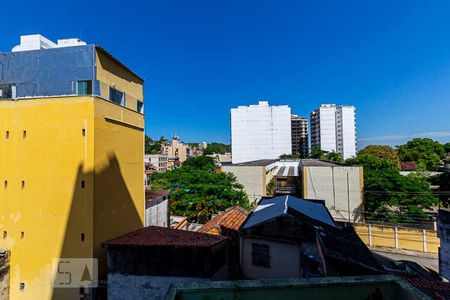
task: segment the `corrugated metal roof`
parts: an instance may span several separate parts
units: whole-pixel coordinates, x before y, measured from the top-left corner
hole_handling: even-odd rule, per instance
[[[243,225],[243,229],[247,229],[254,226],[280,216],[289,214],[289,208],[308,217],[331,226],[335,226],[334,222],[326,207],[320,204],[297,198],[289,195],[290,196],[280,196],[272,198],[264,198],[258,203],[258,207],[254,210]]]

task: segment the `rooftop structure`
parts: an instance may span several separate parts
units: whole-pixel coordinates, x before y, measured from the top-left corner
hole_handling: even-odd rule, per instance
[[[248,212],[244,209],[240,207],[237,206],[230,208],[214,217],[208,222],[200,228],[197,232],[213,234],[217,235],[222,234],[223,229],[228,230],[233,230],[238,231],[242,224],[247,218]]]
[[[169,197],[170,191],[166,190],[146,190],[145,195],[145,226],[155,226],[170,227],[170,220]]]

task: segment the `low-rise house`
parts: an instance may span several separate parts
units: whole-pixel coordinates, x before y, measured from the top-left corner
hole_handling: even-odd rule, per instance
[[[236,177],[238,182],[244,186],[244,189],[251,203],[256,203],[262,197],[269,196],[268,184],[272,180],[273,176],[272,172],[276,166],[275,164],[276,160],[259,160],[255,161],[235,164],[229,163],[222,163],[221,171],[231,173]]]
[[[380,274],[381,268],[372,254],[351,227],[341,229],[337,227],[332,217],[324,205],[290,196],[279,196],[272,198],[264,198],[259,202],[257,207],[249,216],[240,229],[241,243],[241,253],[240,257],[243,276],[250,279],[311,277]]]
[[[169,195],[171,191],[163,190],[147,190],[145,193],[146,202],[145,207],[145,226],[156,226],[169,227],[170,225]]]
[[[214,217],[207,223],[200,228],[197,232],[227,236],[229,239],[229,263],[230,279],[238,279],[240,275],[240,266],[239,262],[240,250],[239,229],[247,218],[249,212],[242,208],[237,206],[230,208]]]
[[[108,265],[108,299],[112,300],[141,299],[163,299],[169,287],[173,283],[197,282],[227,279],[227,247],[228,237],[159,227],[149,226],[108,241],[103,243],[103,247],[107,249]]]

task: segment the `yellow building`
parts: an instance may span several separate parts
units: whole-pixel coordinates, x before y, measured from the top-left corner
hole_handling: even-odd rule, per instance
[[[9,276],[2,277],[9,282],[9,292],[4,287],[6,282],[0,283],[3,293],[9,293],[10,299],[80,299],[80,293],[91,293],[86,289],[82,290],[78,287],[60,288],[61,284],[76,282],[78,274],[71,274],[72,278],[67,277],[67,282],[59,283],[62,269],[58,262],[62,258],[97,258],[99,280],[106,279],[106,257],[100,243],[144,226],[144,141],[143,80],[102,48],[73,39],[59,40],[57,45],[39,35],[21,37],[21,45],[15,47],[11,53],[1,53],[0,61],[0,116],[0,248],[9,251]]]

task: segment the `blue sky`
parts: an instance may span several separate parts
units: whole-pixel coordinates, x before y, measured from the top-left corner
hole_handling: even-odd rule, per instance
[[[16,3],[17,7],[2,15],[0,51],[8,51],[19,42],[19,35],[39,33],[53,40],[60,38],[80,37],[87,42],[102,45],[146,80],[145,91],[147,133],[154,137],[169,136],[176,131],[184,141],[216,141],[229,142],[229,109],[238,105],[248,105],[264,99],[273,104],[289,104],[294,113],[304,116],[322,103],[351,104],[357,107],[357,134],[360,147],[371,143],[396,145],[414,137],[427,136],[443,142],[450,139],[450,1],[325,1],[120,1],[27,1]]]

